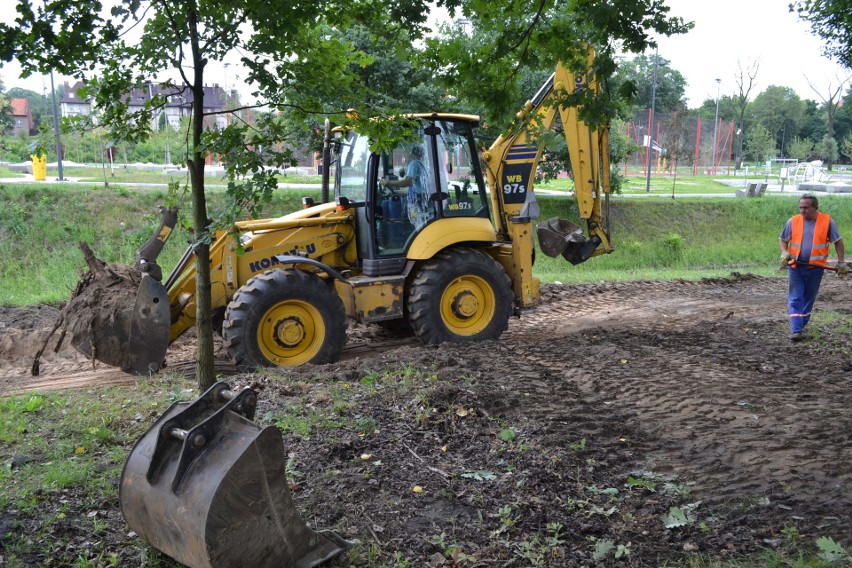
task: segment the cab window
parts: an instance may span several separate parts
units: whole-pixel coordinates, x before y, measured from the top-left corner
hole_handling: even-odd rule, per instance
[[[366,198],[367,176],[367,171],[370,154],[368,139],[350,130],[341,142],[339,153],[340,166],[337,170],[337,176],[335,180],[335,196],[344,196],[354,202],[364,202]]]
[[[442,203],[443,216],[454,217],[465,217],[487,215],[487,207],[484,189],[477,180],[482,178],[477,175],[479,166],[478,157],[473,142],[470,124],[441,121],[436,124],[441,132],[437,137],[438,170],[441,176],[439,188],[446,196]]]

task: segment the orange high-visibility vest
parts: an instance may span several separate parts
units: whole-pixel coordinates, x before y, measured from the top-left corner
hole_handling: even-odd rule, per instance
[[[829,239],[830,215],[818,211],[812,238],[811,253],[809,263],[814,265],[825,266],[828,258],[830,244]],[[804,217],[800,214],[792,216],[792,229],[791,240],[788,247],[791,254],[797,257],[801,252],[804,229]]]

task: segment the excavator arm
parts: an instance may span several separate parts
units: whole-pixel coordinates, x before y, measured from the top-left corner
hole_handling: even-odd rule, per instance
[[[610,191],[610,169],[608,145],[608,127],[593,129],[579,118],[578,108],[559,104],[564,97],[579,89],[592,89],[596,94],[600,87],[592,75],[572,74],[560,62],[555,72],[517,114],[515,125],[482,153],[499,237],[513,243],[513,258],[509,273],[514,275],[514,289],[524,308],[537,300],[537,284],[531,277],[533,242],[531,224],[539,215],[539,208],[534,196],[534,180],[544,147],[535,138],[539,132],[551,130],[558,115],[561,121],[568,148],[575,185],[575,196],[580,218],[586,222],[586,231],[571,222],[560,219],[551,219],[538,225],[537,232],[541,249],[550,256],[562,256],[575,265],[593,256],[613,252],[606,221],[605,208]],[[588,68],[592,69],[593,51],[589,49]]]

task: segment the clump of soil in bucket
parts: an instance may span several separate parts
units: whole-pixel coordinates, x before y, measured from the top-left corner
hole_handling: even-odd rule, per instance
[[[46,338],[33,363],[32,374],[38,375],[39,358],[50,337],[60,328],[62,334],[56,347],[57,351],[66,335],[73,347],[93,360],[98,360],[106,364],[124,369],[128,368],[130,355],[128,345],[136,295],[142,276],[141,272],[133,266],[109,264],[97,258],[87,243],[79,243],[89,270],[82,275],[71,297],[62,309],[54,328]]]

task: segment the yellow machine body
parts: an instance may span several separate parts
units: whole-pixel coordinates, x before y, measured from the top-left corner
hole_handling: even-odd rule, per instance
[[[479,117],[464,114],[432,113],[408,116],[416,126],[411,138],[390,152],[374,153],[368,140],[351,129],[329,130],[326,168],[335,171],[334,203],[315,204],[308,200],[304,209],[277,218],[236,222],[229,230],[217,233],[209,251],[214,321],[222,321],[222,334],[231,357],[243,369],[335,361],[343,347],[347,317],[362,322],[404,321],[424,343],[495,339],[507,328],[509,316],[535,306],[539,298],[539,281],[533,274],[536,239],[545,254],[564,257],[574,265],[596,255],[612,252],[604,206],[609,194],[608,128],[590,128],[579,118],[577,108],[564,104],[566,97],[578,91],[597,93],[598,86],[591,73],[573,74],[560,64],[533,99],[525,104],[513,126],[480,155],[472,136]],[[543,151],[539,134],[560,119],[568,146],[580,219],[586,222],[586,230],[568,220],[554,219],[535,225],[539,212],[534,190],[535,173]],[[169,344],[196,324],[196,275],[194,257],[190,249],[164,284],[169,304]],[[161,367],[165,348],[140,349],[133,371],[145,373]],[[165,221],[151,242],[137,256],[140,265],[149,269],[172,225]],[[163,294],[139,297],[140,312]]]

